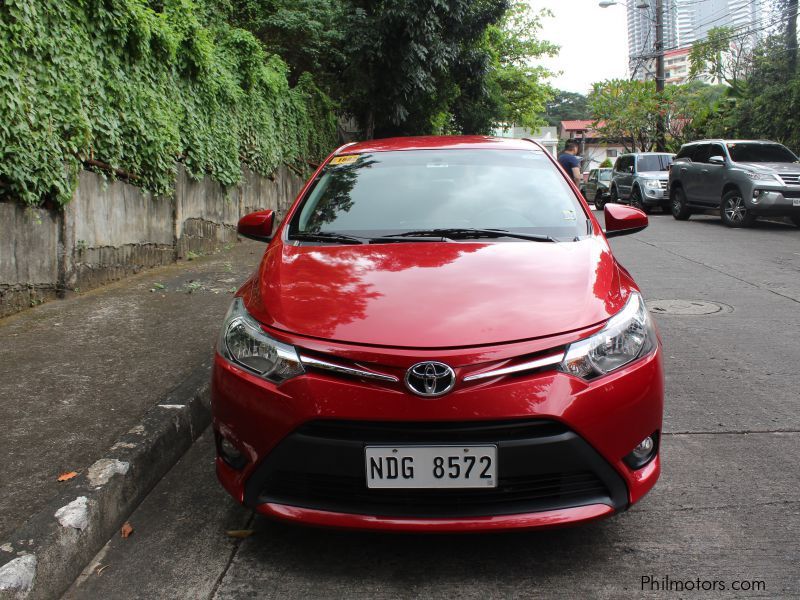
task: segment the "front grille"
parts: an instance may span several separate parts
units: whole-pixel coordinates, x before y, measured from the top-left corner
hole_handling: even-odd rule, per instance
[[[442,423],[438,422],[387,422],[317,421],[306,424],[285,438],[258,467],[246,484],[245,501],[252,506],[269,502],[344,513],[431,518],[460,517],[527,513],[601,503],[620,509],[627,505],[627,488],[618,473],[579,436],[560,423],[544,420],[517,420],[511,421]],[[454,444],[495,443],[498,448],[498,487],[490,489],[369,489],[366,485],[364,446],[370,445]]]
[[[416,517],[421,514],[432,517],[480,513],[498,514],[519,512],[523,505],[528,511],[544,510],[551,507],[576,506],[607,498],[609,490],[593,471],[556,472],[525,476],[500,478],[496,489],[367,489],[364,477],[346,477],[315,473],[299,473],[280,471],[267,492],[268,497],[280,498],[283,503],[298,505],[310,502],[315,505],[369,507],[369,513],[387,515],[408,515],[411,509]]]
[[[660,185],[660,189],[665,190],[667,189],[668,181],[666,180],[659,180]]]
[[[800,173],[780,173],[779,176],[783,183],[787,185],[800,185]]]

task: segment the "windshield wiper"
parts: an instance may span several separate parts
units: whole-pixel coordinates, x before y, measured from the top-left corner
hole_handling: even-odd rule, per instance
[[[508,237],[532,241],[543,242],[555,242],[556,240],[548,235],[520,233],[501,229],[454,228],[444,228],[440,229],[434,229],[410,231],[398,234],[393,234],[386,237],[441,237],[455,239],[481,238],[482,237],[491,238]]]
[[[354,243],[359,244],[365,243],[365,240],[357,237],[331,232],[300,232],[289,235],[288,240],[307,241],[315,241],[335,243],[350,244]]]

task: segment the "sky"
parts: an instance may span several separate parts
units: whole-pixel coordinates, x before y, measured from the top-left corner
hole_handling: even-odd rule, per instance
[[[627,77],[627,40],[626,9],[622,3],[606,8],[599,7],[598,0],[526,0],[533,10],[548,8],[554,16],[545,19],[541,33],[541,38],[561,46],[558,56],[551,59],[544,59],[540,63],[554,71],[561,71],[550,81],[555,88],[587,94],[591,88],[592,83],[606,79]]]

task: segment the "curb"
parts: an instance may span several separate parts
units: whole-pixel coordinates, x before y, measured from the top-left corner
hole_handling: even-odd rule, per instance
[[[145,414],[141,422],[119,438],[103,457],[64,485],[63,490],[42,509],[0,544],[0,600],[13,599],[31,600],[57,598],[69,587],[95,555],[120,528],[126,519],[155,485],[181,457],[211,422],[209,391],[211,360],[207,358],[186,380],[168,394]]]

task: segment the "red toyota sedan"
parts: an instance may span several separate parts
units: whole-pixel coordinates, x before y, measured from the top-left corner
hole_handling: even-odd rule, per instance
[[[212,399],[218,478],[235,499],[266,515],[312,525],[407,531],[468,531],[544,527],[594,520],[629,508],[654,485],[660,473],[659,450],[663,397],[662,351],[659,338],[634,280],[613,256],[606,238],[644,229],[648,217],[630,206],[606,205],[604,231],[573,184],[547,152],[535,142],[472,136],[402,138],[347,144],[332,154],[307,183],[273,235],[273,211],[249,214],[239,221],[239,233],[268,243],[259,268],[238,292],[221,329],[213,370]]]

